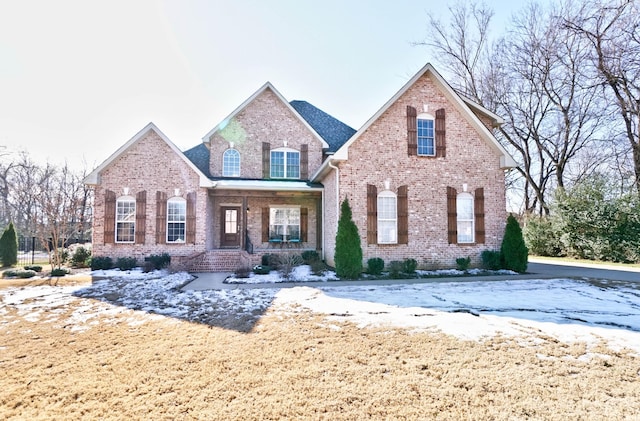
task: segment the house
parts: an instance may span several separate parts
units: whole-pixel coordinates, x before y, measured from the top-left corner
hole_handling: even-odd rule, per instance
[[[364,260],[377,256],[389,261],[410,258],[435,266],[452,266],[456,258],[470,256],[477,264],[482,250],[500,248],[506,218],[504,173],[517,164],[491,133],[503,121],[493,113],[457,94],[429,63],[356,131],[305,101],[288,101],[268,82],[203,137],[201,144],[182,152],[151,122],[84,179],[95,191],[93,222],[93,253],[97,256],[121,257],[134,256],[140,260],[152,254],[167,253],[191,271],[233,270],[240,266],[259,263],[262,254],[317,250],[329,265],[333,263],[340,204],[347,197],[360,234]]]

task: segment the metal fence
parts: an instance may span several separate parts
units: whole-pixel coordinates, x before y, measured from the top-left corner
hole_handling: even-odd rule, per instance
[[[18,237],[18,265],[31,265],[38,263],[48,262],[49,258],[47,251],[42,246],[40,241],[35,237]]]

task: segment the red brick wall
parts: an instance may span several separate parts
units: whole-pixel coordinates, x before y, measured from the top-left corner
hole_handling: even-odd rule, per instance
[[[352,208],[354,221],[359,229],[365,265],[368,258],[381,256],[386,262],[414,257],[421,266],[433,267],[438,266],[455,267],[455,258],[471,256],[475,264],[479,264],[481,250],[499,248],[506,220],[504,174],[499,164],[499,157],[469,124],[467,117],[451,104],[426,74],[421,78],[377,119],[349,148],[349,159],[339,164],[340,189],[339,200],[348,197]],[[409,227],[409,242],[405,245],[367,245],[367,184],[375,185],[379,193],[385,189],[385,179],[389,182],[391,191],[396,192],[399,186],[408,185]],[[473,194],[475,188],[484,188],[486,244],[470,245],[448,245],[447,226],[447,186],[453,187],[459,192],[463,192],[463,184],[467,184],[467,191]],[[407,156],[407,139],[406,110],[407,105],[414,106],[420,114],[427,104],[429,114],[434,115],[437,109],[446,108],[446,158]],[[322,181],[326,189],[325,209],[327,233],[326,259],[333,264],[335,232],[332,228],[338,224],[335,212],[335,195],[330,187],[336,172],[331,172],[331,176]]]
[[[211,217],[206,190],[199,187],[199,178],[195,171],[165,143],[163,139],[153,131],[149,132],[133,144],[101,172],[99,182],[95,189],[95,199],[93,221],[93,252],[94,256],[123,257],[136,257],[140,262],[145,256],[167,252],[173,256],[185,256],[205,250],[205,221]],[[122,196],[124,187],[129,188],[129,195],[134,196],[142,190],[147,190],[147,198],[145,232],[145,244],[104,244],[104,190],[113,190],[117,197]],[[188,193],[196,192],[196,244],[156,244],[155,232],[156,216],[156,191],[166,192],[168,198],[175,197],[175,189],[179,189],[179,196],[186,199]]]
[[[240,152],[240,177],[245,178],[262,178],[262,142],[269,142],[272,149],[285,147],[284,142],[288,142],[286,147],[299,150],[302,144],[308,144],[309,176],[313,174],[320,165],[322,160],[322,144],[290,109],[268,88],[258,96],[234,117],[235,122],[229,123],[232,127],[228,131],[220,130],[210,137],[210,171],[213,176],[222,176],[222,159],[224,151],[230,148],[230,142],[234,143],[233,147]]]

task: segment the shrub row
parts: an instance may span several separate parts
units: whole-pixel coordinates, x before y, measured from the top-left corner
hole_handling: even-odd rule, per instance
[[[123,271],[130,270],[139,266],[137,259],[133,257],[121,257],[116,259],[115,264],[111,257],[105,256],[94,256],[91,260],[91,264],[90,266],[92,270],[105,270],[117,268]],[[144,259],[143,269],[148,272],[165,268],[169,266],[171,261],[171,256],[167,253],[164,253],[156,255],[150,255]]]

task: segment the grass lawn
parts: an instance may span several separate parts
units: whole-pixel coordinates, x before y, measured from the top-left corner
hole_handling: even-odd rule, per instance
[[[554,257],[540,256],[530,255],[528,259],[532,260],[547,261],[551,262],[564,263],[576,263],[590,265],[612,266],[617,267],[623,268],[625,267],[640,268],[640,263],[619,263],[602,261],[598,261],[583,259],[579,259],[568,257]]]
[[[221,327],[125,309],[94,299],[72,297],[61,306],[47,307],[35,318],[10,305],[0,305],[0,418],[42,420],[56,419],[253,420],[307,419],[320,420],[398,419],[483,419],[502,420],[525,419],[563,420],[570,419],[637,419],[640,414],[640,358],[628,352],[617,352],[605,346],[589,347],[580,343],[564,343],[552,338],[540,337],[538,342],[525,344],[512,337],[495,337],[482,341],[467,341],[437,333],[415,332],[400,328],[361,328],[350,322],[337,322],[309,311],[270,306],[249,329]],[[84,331],[67,322],[70,314],[90,316]]]

